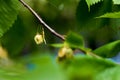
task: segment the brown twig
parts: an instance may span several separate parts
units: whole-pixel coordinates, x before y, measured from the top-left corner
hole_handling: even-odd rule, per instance
[[[42,26],[47,29],[53,34],[59,38],[63,40],[65,40],[65,37],[58,33],[45,23],[39,15],[27,4],[22,0],[19,0],[31,13],[37,18]]]
[[[66,38],[62,35],[58,33],[54,30],[42,20],[42,19],[31,7],[22,0],[18,0],[32,13],[36,18],[37,18],[42,26],[47,29],[53,34],[64,41],[65,39]],[[102,58],[92,53],[89,54],[95,57],[100,58]],[[79,51],[81,51],[86,54],[87,54],[86,51],[82,50]]]

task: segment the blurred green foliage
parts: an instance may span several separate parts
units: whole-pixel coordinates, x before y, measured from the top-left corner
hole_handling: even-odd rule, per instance
[[[67,75],[69,76],[69,80],[93,80],[94,76],[95,76],[102,71],[103,71],[107,68],[110,68],[116,66],[115,64],[108,60],[94,58],[89,56],[84,56],[78,55],[80,56],[77,55],[77,57],[74,57],[74,59],[69,60],[71,59],[64,61],[66,62],[63,62],[65,67],[65,71],[67,71]]]
[[[97,77],[97,74],[109,68],[111,68],[117,66],[119,66],[118,65],[109,60],[101,59],[94,58],[89,56],[84,56],[80,55],[75,57],[72,59],[67,59],[63,61],[63,62],[59,64],[54,61],[55,60],[52,56],[48,55],[32,55],[31,57],[25,56],[24,58],[18,59],[21,61],[18,63],[14,63],[14,65],[2,68],[1,68],[0,72],[2,75],[1,74],[0,79],[7,80],[19,80],[23,79],[28,80],[34,80],[32,79],[39,80],[57,80],[77,80],[93,80],[96,75]]]
[[[101,79],[110,80],[119,80],[119,69],[120,65],[115,63],[111,60],[105,59],[108,57],[112,57],[116,55],[120,50],[120,41],[117,39],[120,39],[119,35],[120,33],[120,21],[119,17],[120,13],[120,5],[119,0],[25,0],[25,2],[31,6],[41,17],[47,24],[57,32],[65,35],[65,41],[61,41],[52,34],[45,28],[45,37],[48,45],[40,44],[42,45],[36,45],[34,41],[34,37],[37,32],[41,32],[41,28],[42,26],[34,16],[22,5],[16,0],[0,0],[0,40],[1,44],[0,51],[0,80],[38,80],[97,80]],[[66,58],[62,57],[64,60],[58,60],[58,55],[55,54],[59,52],[55,47],[61,48],[65,46],[66,44],[72,53],[72,57]],[[51,47],[51,43],[55,48]],[[56,42],[58,44],[52,44]],[[10,56],[4,56],[8,54]],[[100,48],[96,48],[100,46]],[[69,54],[64,54],[67,55]]]
[[[119,72],[120,72],[119,70],[120,66],[112,68],[106,70],[98,75],[94,80],[102,80],[100,79],[105,80],[119,80],[120,78]]]

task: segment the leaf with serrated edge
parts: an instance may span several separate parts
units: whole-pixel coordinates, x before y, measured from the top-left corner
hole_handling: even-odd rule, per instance
[[[110,13],[107,13],[96,18],[120,18],[120,12],[114,12]]]
[[[18,3],[19,5],[18,0],[0,0],[0,37],[11,27],[15,20],[16,20],[19,9],[19,7]]]
[[[95,4],[101,1],[104,1],[102,0],[86,0],[86,2],[88,6],[88,7],[90,11],[90,6]]]

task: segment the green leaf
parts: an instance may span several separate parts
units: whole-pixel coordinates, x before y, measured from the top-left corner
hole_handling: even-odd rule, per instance
[[[111,68],[116,66],[117,65],[109,60],[101,59],[99,59],[95,58],[86,56],[78,56],[80,57],[75,57],[74,59],[66,61],[64,65],[67,65],[65,66],[65,70],[66,70],[68,75],[70,79],[71,80],[93,80],[94,76],[95,76],[99,73],[105,70],[106,69]]]
[[[67,36],[65,42],[66,40],[66,42],[70,47],[75,48],[83,48],[84,47],[84,43],[83,38],[80,34],[75,34],[77,33],[70,32]]]
[[[114,12],[110,13],[107,13],[96,18],[120,18],[120,12]]]
[[[120,5],[120,0],[113,0],[114,5],[115,4]]]
[[[90,8],[90,6],[102,1],[104,0],[86,0],[86,2],[88,6],[89,10]]]
[[[16,20],[19,9],[19,5],[18,0],[0,0],[0,37],[11,27],[15,20]]]
[[[120,66],[119,66],[117,67],[116,67],[108,69],[96,76],[94,80],[120,80]]]
[[[11,62],[13,63],[7,63],[9,64],[5,65],[0,64],[1,65],[3,66],[0,66],[0,75],[1,73],[0,78],[2,80],[21,80],[22,77],[23,79],[22,74],[23,76],[26,71],[25,67],[19,63],[15,64],[17,63]]]
[[[27,57],[23,58],[22,58],[21,62],[17,60],[17,61],[16,65],[10,66],[12,67],[8,66],[8,68],[3,67],[2,69],[0,66],[0,75],[1,73],[0,78],[2,80],[65,80],[63,75],[60,70],[59,66],[54,62],[53,61],[52,57],[49,55],[32,55],[32,57],[25,56]],[[22,65],[23,66],[21,69],[20,65]],[[20,63],[22,64],[19,65],[19,63]]]
[[[120,53],[120,40],[116,40],[118,41],[115,41],[100,47],[101,48],[98,48],[95,50],[93,52],[98,55],[104,57],[112,57],[116,55],[116,53],[117,55],[119,51]]]
[[[64,44],[60,43],[62,44],[59,43],[55,43],[57,44],[51,44],[51,46],[59,48],[64,46]]]
[[[22,76],[24,76],[24,80],[64,80],[64,76],[62,74],[58,65],[54,62],[53,63],[52,57],[51,57],[48,55],[43,55],[45,56],[41,55],[34,55],[36,56],[32,56],[31,58],[28,59],[30,60],[26,59],[27,63],[28,71],[27,73]],[[32,70],[31,68],[32,66]]]
[[[77,16],[76,17],[78,21],[79,27],[78,28],[79,30],[83,30],[83,29],[88,31],[89,30],[94,30],[100,28],[98,27],[103,27],[107,25],[108,25],[109,19],[94,18],[96,17],[104,14],[108,12],[111,12],[112,10],[112,0],[105,0],[100,2],[96,4],[91,6],[90,9],[90,11],[88,11],[88,7],[85,1],[86,0],[82,0],[78,3],[80,4],[78,5],[76,14]]]
[[[22,80],[19,78],[23,78],[21,77],[22,73],[14,71],[7,70],[9,71],[4,70],[0,70],[0,75],[1,73],[0,78],[2,80]],[[21,69],[21,71],[22,71],[22,70]]]
[[[8,31],[4,34],[5,35],[1,37],[0,40],[1,43],[4,48],[8,51],[9,55],[9,56],[14,57],[20,53],[25,46],[25,43],[27,45],[29,41],[30,41],[32,40],[28,37],[31,37],[29,36],[30,34],[26,32],[28,32],[24,25],[23,24],[23,23],[19,16],[18,17],[17,19],[9,31]],[[33,31],[35,30],[33,29],[32,29]],[[33,37],[32,38],[33,40]]]

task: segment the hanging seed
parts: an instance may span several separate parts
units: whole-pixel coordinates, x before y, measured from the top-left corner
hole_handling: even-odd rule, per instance
[[[43,38],[44,43],[46,44],[46,43],[45,37],[44,28],[42,28],[42,32]]]
[[[36,43],[36,44],[40,45],[39,44],[43,43],[44,39],[43,40],[43,35],[42,35],[38,33],[37,33],[34,38],[34,39]]]

